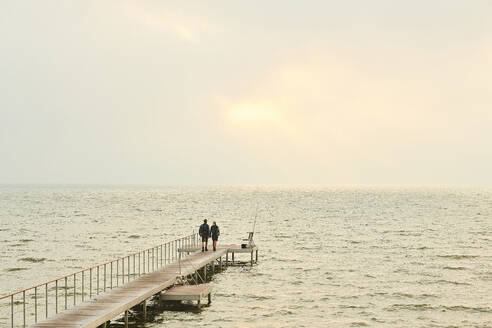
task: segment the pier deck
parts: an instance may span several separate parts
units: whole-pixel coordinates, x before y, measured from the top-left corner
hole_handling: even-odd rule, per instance
[[[45,320],[32,325],[31,327],[45,328],[58,328],[63,327],[72,328],[92,328],[97,327],[118,316],[123,313],[127,322],[127,311],[131,308],[143,302],[154,295],[171,286],[181,277],[193,274],[198,270],[211,263],[214,265],[216,260],[220,259],[228,253],[228,246],[221,246],[216,251],[200,252],[196,252],[182,260],[165,266],[158,270],[140,277],[132,281],[108,291],[89,301],[85,302]]]

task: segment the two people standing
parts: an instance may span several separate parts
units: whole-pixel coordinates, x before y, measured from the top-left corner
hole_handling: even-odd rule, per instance
[[[204,223],[200,226],[199,231],[199,235],[201,236],[202,240],[202,252],[204,251],[208,251],[208,239],[211,235],[213,242],[213,251],[216,251],[216,246],[218,238],[219,234],[220,236],[220,231],[218,226],[217,226],[215,221],[213,221],[213,224],[210,228],[207,223],[207,219],[204,219]]]

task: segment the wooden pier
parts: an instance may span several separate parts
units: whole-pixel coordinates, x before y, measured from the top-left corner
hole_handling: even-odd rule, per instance
[[[48,317],[48,301],[46,301],[46,317],[42,320],[38,320],[37,299],[35,309],[36,315],[35,322],[30,326],[26,321],[25,301],[23,306],[24,311],[22,322],[14,322],[14,296],[23,295],[24,301],[26,292],[44,285],[47,292],[49,282],[5,296],[0,299],[10,299],[12,308],[11,327],[62,328],[95,328],[101,326],[105,327],[107,322],[118,317],[123,314],[126,328],[128,325],[128,311],[137,306],[142,306],[144,319],[146,315],[146,301],[156,295],[160,295],[160,299],[195,299],[200,305],[200,299],[205,295],[210,299],[210,289],[205,285],[196,289],[175,287],[181,285],[191,280],[196,284],[205,282],[208,268],[214,273],[218,265],[222,271],[223,267],[232,264],[234,260],[229,262],[229,254],[239,253],[252,253],[248,264],[252,265],[258,261],[258,248],[253,245],[247,249],[238,245],[220,245],[216,251],[203,252],[197,248],[198,240],[196,235],[182,237],[183,243],[175,243],[173,250],[175,260],[168,263],[161,261],[161,265],[154,266],[154,260],[151,265],[156,269],[142,274],[140,270],[142,256],[144,260],[142,265],[146,267],[145,260],[147,251],[147,266],[150,270],[150,249],[121,258],[123,262],[127,259],[127,282],[117,286],[113,286],[113,277],[111,276],[111,288],[106,289],[107,282],[104,276],[104,292],[99,293],[100,287],[99,266],[97,266],[97,282],[98,294],[86,300],[75,306],[77,294],[76,289],[76,274],[81,274],[82,280],[82,295],[86,294],[84,287],[84,272],[90,269],[90,292],[92,296],[93,282],[92,267],[73,274],[74,302],[74,307],[58,312],[58,289],[56,292],[56,313]],[[67,281],[66,276],[55,280],[57,289],[59,281],[65,279],[65,309],[67,305]],[[131,280],[130,267],[131,261],[129,257],[133,257],[133,280]],[[111,275],[113,271],[112,261],[104,264],[104,275],[108,272],[106,266],[111,263]],[[159,259],[159,253],[152,248],[152,256]],[[138,257],[138,276],[136,272],[135,257]],[[163,253],[162,244],[154,248],[161,248],[161,259]],[[122,272],[125,276],[125,268],[123,267]]]

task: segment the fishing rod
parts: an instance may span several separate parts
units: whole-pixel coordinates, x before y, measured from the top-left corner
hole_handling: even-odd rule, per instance
[[[256,209],[255,214],[253,227],[252,231],[254,234],[255,230],[255,227],[257,218],[258,210],[258,202],[256,205]]]

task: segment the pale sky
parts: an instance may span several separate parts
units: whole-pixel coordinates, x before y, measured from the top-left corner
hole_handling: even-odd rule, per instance
[[[290,184],[386,184],[492,186],[492,0],[363,1],[86,1],[39,1],[5,0],[0,2],[0,184]]]

